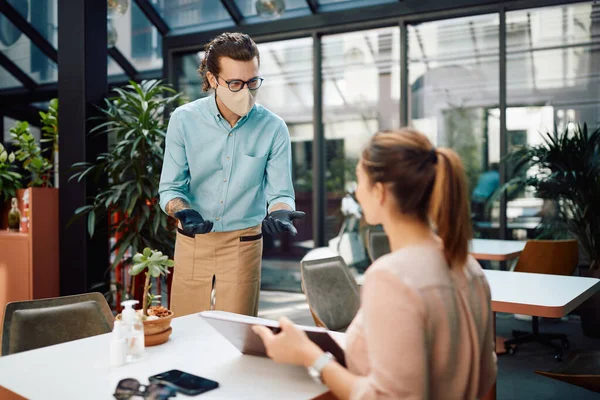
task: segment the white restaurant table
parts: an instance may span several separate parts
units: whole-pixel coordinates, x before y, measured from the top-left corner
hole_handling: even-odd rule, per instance
[[[470,252],[473,257],[479,260],[485,260],[506,261],[518,257],[524,249],[526,242],[524,241],[505,240],[483,239],[473,239],[470,243]]]
[[[147,349],[143,360],[117,368],[109,368],[109,345],[110,335],[103,335],[3,357],[0,357],[0,385],[20,395],[32,400],[73,399],[110,399],[119,381],[124,378],[134,378],[147,385],[149,376],[173,369],[177,369],[220,382],[220,388],[203,394],[198,398],[203,400],[218,399],[300,399],[304,400],[316,397],[326,391],[324,386],[316,384],[309,376],[305,368],[277,364],[268,359],[243,355],[198,315],[190,315],[172,320],[173,333],[167,343]],[[183,398],[190,398],[179,394]]]

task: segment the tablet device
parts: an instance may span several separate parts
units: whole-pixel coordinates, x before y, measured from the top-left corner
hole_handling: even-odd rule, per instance
[[[201,317],[244,354],[265,357],[267,357],[265,348],[261,339],[252,329],[252,325],[262,325],[267,327],[275,333],[280,333],[279,323],[275,321],[242,315],[219,311],[206,311],[199,313]],[[345,366],[345,358],[343,349],[340,346],[332,337],[326,329],[316,327],[296,326],[303,330],[313,342],[319,346],[323,351],[330,352],[342,366]]]

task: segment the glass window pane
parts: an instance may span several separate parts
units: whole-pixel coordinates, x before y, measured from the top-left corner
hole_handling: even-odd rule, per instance
[[[497,203],[489,204],[492,195],[499,186],[498,162],[500,161],[499,114],[497,110],[499,98],[499,18],[496,14],[431,22],[408,26],[411,125],[427,135],[435,146],[452,147],[462,159],[466,171],[473,214],[476,237],[499,237],[499,210]]]
[[[387,3],[394,3],[399,0],[319,0],[318,2],[321,7],[322,11],[332,11],[341,9],[356,8],[370,6]]]
[[[109,56],[107,58],[107,72],[108,76],[111,76],[125,74],[124,70]]]
[[[372,135],[380,130],[399,127],[400,66],[399,49],[400,31],[398,27],[385,28],[334,35],[324,36],[322,42],[323,50],[323,114],[327,147],[327,164],[326,179],[328,208],[325,240],[329,240],[338,234],[343,220],[339,211],[341,200],[347,191],[352,191],[356,183],[355,170],[356,164],[364,147]]]
[[[5,0],[10,4],[47,40],[57,49],[58,43],[57,28],[58,20],[57,0],[35,0],[35,2],[28,0]]]
[[[507,108],[508,151],[512,151],[526,144],[533,145],[542,143],[541,132],[552,132],[555,125],[560,132],[572,123],[587,124],[595,128],[600,120],[600,47],[597,43],[597,37],[600,30],[600,6],[591,2],[556,7],[540,8],[506,13],[507,37]],[[509,192],[507,208],[508,223],[525,225],[526,221],[538,223],[552,207],[549,201],[535,198],[529,189]],[[532,230],[525,226],[513,232],[515,238],[532,237]],[[508,178],[514,177],[514,165],[507,165]],[[523,173],[530,174],[537,172],[532,170]]]
[[[0,65],[0,89],[13,88],[22,86],[21,82],[19,81],[15,78],[7,71],[2,67]]]
[[[285,0],[285,12],[278,18],[291,18],[311,14],[311,12],[305,0]],[[243,16],[248,19],[248,22],[259,22],[268,20],[257,15],[256,6],[256,0],[235,0],[235,1]]]
[[[57,64],[52,61],[35,46],[28,37],[27,37],[9,21],[0,14],[0,51],[5,55],[34,80],[35,82],[40,84],[57,81],[58,75]]]
[[[220,0],[153,0],[154,5],[171,29],[180,33],[184,33],[181,31],[195,31],[215,29],[233,26],[234,24],[229,14],[222,4]]]
[[[116,47],[129,61],[138,71],[155,70],[161,69],[163,64],[162,53],[162,36],[146,17],[137,4],[138,3],[132,1],[125,14],[109,19],[108,23],[113,25],[117,34]]]

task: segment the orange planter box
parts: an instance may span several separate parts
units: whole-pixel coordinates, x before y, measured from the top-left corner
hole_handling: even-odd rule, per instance
[[[18,190],[19,207],[22,214],[24,210],[22,199],[25,190],[29,190],[29,229],[27,233],[7,232],[6,215],[2,215],[0,230],[0,322],[3,322],[4,311],[7,302],[46,298],[59,296],[59,226],[58,189],[50,188],[30,188]],[[8,209],[3,207],[0,212],[7,215]],[[0,324],[0,342],[2,331]]]

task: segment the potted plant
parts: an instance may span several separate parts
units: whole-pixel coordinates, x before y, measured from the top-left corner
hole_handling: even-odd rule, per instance
[[[106,99],[104,106],[100,109],[102,122],[89,135],[104,136],[109,144],[108,152],[99,155],[93,163],[82,162],[72,165],[76,172],[70,178],[82,183],[87,179],[105,178],[107,182],[89,198],[88,204],[83,205],[75,211],[75,217],[87,216],[89,235],[93,236],[96,229],[104,229],[108,225],[109,236],[116,239],[110,251],[116,254],[106,276],[110,276],[117,266],[129,267],[133,260],[128,254],[135,254],[143,248],[160,249],[170,257],[174,256],[175,224],[160,208],[158,200],[158,189],[163,161],[164,145],[169,117],[168,109],[178,104],[180,96],[174,89],[155,80],[132,82],[125,87],[113,89],[117,96]],[[140,295],[143,282],[132,277],[123,279],[118,267],[116,271],[113,287],[121,285],[142,303]],[[94,285],[97,289],[109,293],[108,280]],[[114,296],[118,310],[121,290]]]
[[[0,142],[0,205],[3,205],[8,202],[14,197],[16,196],[16,190],[22,187],[21,183],[22,175],[14,171],[15,167],[13,163],[15,160],[15,154],[12,152],[9,154]]]
[[[540,236],[548,238],[574,237],[578,240],[580,248],[580,266],[583,259],[586,267],[580,269],[580,275],[600,278],[600,128],[590,133],[586,125],[570,130],[566,129],[562,132],[551,132],[542,134],[543,144],[531,146],[527,145],[511,153],[505,161],[514,162],[516,177],[509,181],[502,189],[532,188],[536,197],[551,201],[556,205],[554,214],[543,216]],[[600,295],[598,293],[580,307],[582,327],[585,334],[592,337],[600,337]]]
[[[170,324],[173,317],[173,312],[160,305],[151,305],[158,296],[151,294],[150,290],[152,286],[151,279],[155,279],[169,274],[169,268],[174,267],[174,262],[161,252],[147,247],[142,253],[138,253],[133,256],[133,264],[129,271],[132,276],[136,276],[144,272],[145,278],[142,309],[138,311],[141,315],[144,325],[144,331],[146,346],[148,346],[164,343],[168,338],[171,331]]]

